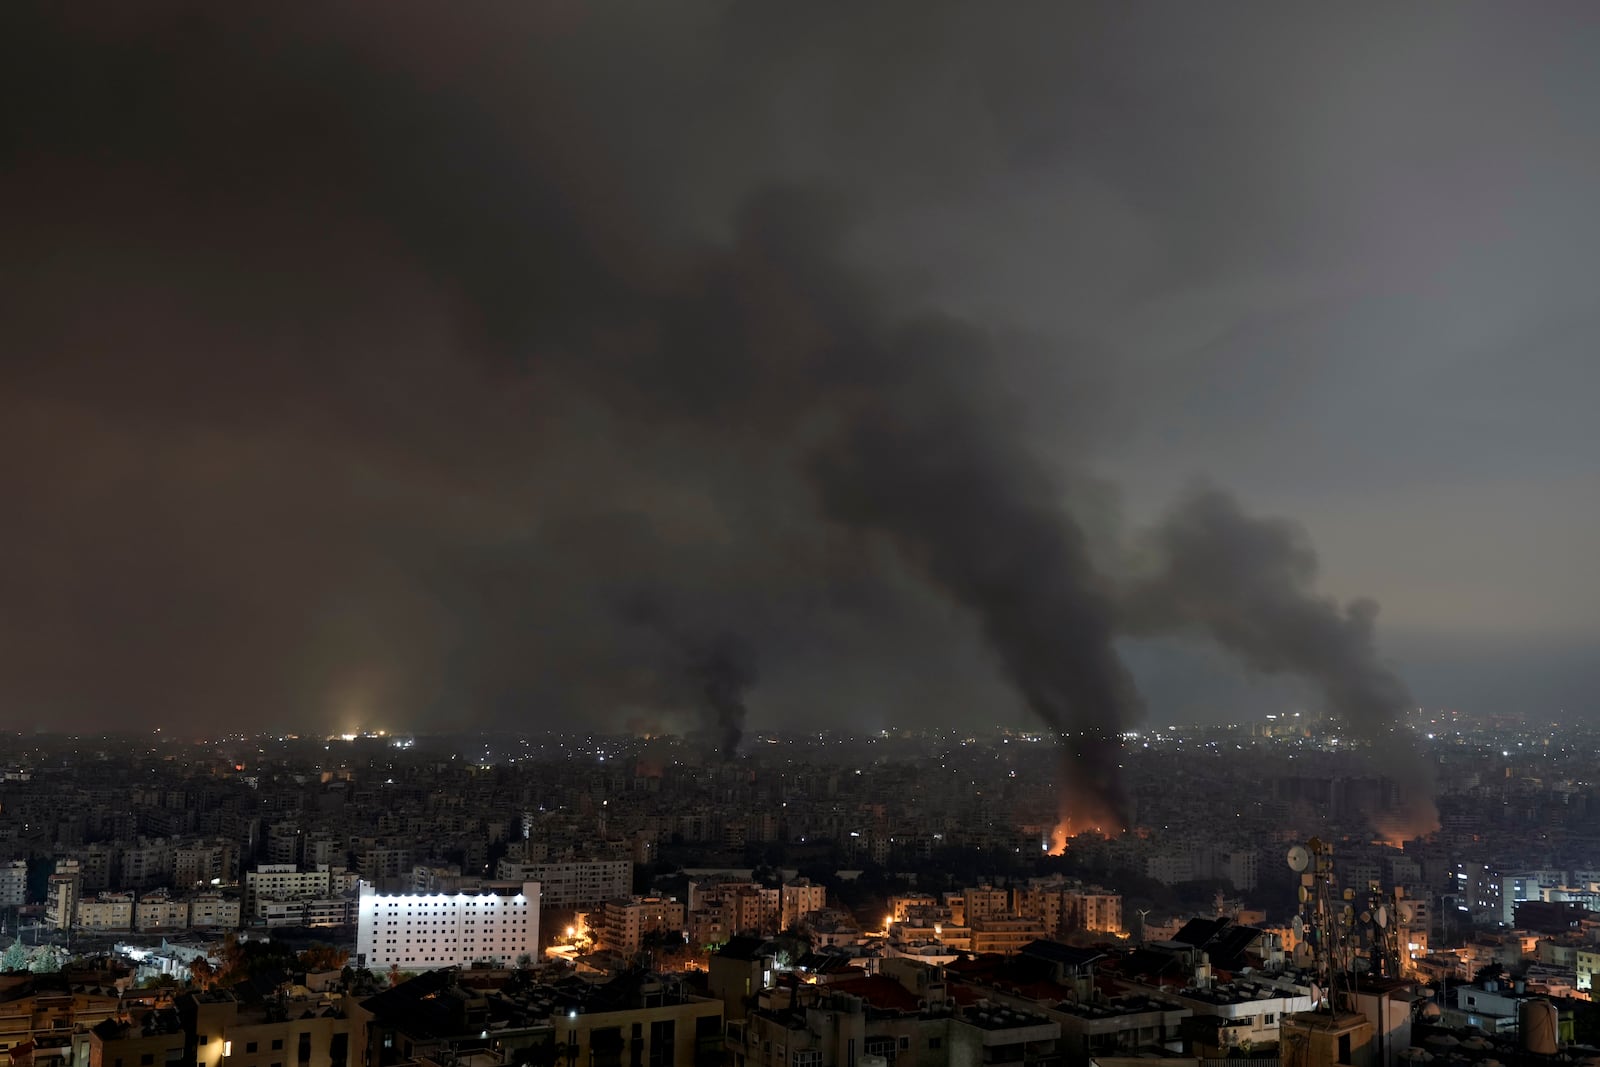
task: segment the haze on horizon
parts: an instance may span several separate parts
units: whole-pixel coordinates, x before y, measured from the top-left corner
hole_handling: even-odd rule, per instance
[[[1380,600],[1377,654],[1422,705],[1577,719],[1595,710],[1600,580],[1588,559],[1600,529],[1593,408],[1600,147],[1598,26],[1578,4],[1415,6],[828,4],[789,8],[730,3],[331,8],[15,3],[0,10],[0,450],[0,726],[8,728],[471,726],[683,726],[687,708],[747,687],[752,725],[1029,722],[997,662],[1018,642],[986,625],[961,551],[984,523],[919,543],[934,497],[896,496],[898,465],[860,468],[832,436],[849,419],[899,436],[845,439],[897,462],[943,400],[971,400],[956,424],[1007,482],[998,502],[1058,491],[1084,542],[1060,574],[1112,602],[1166,514],[1202,486],[1223,486],[1254,516],[1281,516],[1286,581],[1338,618],[1358,596]],[[1079,621],[1123,652],[1150,721],[1181,721],[1316,704],[1276,657],[1246,646],[1244,666],[1162,618],[1136,636],[1090,611]],[[868,361],[834,353],[821,390],[810,353],[841,338],[884,341]],[[1007,669],[1025,679],[1040,660],[1025,648]]]

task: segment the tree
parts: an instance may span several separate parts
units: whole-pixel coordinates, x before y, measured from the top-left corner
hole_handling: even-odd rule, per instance
[[[205,956],[197,956],[189,963],[189,970],[191,982],[203,991],[210,989],[216,983],[217,973]]]
[[[230,933],[224,942],[222,953],[222,968],[217,980],[219,985],[230,986],[242,981],[282,970],[294,970],[298,964],[298,957],[290,947],[279,941],[242,941]]]
[[[54,973],[60,971],[60,963],[55,951],[51,946],[42,946],[33,953],[29,963],[29,968],[35,973]]]
[[[346,950],[325,944],[318,943],[310,946],[299,954],[297,961],[300,968],[309,971],[325,971],[342,969],[348,961],[350,953]]]
[[[15,940],[0,957],[0,969],[9,972],[23,971],[28,969],[29,960],[27,951],[20,940]]]

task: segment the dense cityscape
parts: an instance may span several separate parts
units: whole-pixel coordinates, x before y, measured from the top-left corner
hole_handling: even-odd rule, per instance
[[[1594,278],[1600,275],[1600,21],[1592,4],[888,0],[520,0],[511,3],[2,0],[0,20],[0,1067],[1600,1067],[1600,487]]]
[[[1554,1004],[1568,1042],[1600,1033],[1587,1005],[1600,954],[1600,784],[1595,773],[1600,734],[1548,724],[1417,711],[1406,724],[1437,773],[1439,825],[1400,841],[1380,831],[1399,795],[1334,723],[1296,712],[1248,723],[1132,732],[1120,739],[1131,823],[1057,840],[1056,746],[1050,736],[1019,731],[754,734],[730,757],[682,736],[361,734],[183,739],[168,735],[9,736],[0,795],[7,1012],[9,1053],[108,1064],[156,1049],[157,1061],[206,1060],[208,1039],[233,1043],[227,1062],[283,1064],[282,1041],[299,1042],[301,1063],[346,1063],[353,1043],[379,1050],[378,1063],[442,1055],[537,1061],[576,1045],[587,1062],[619,1057],[631,1027],[648,1027],[651,1062],[834,1063],[839,1042],[900,1062],[943,1062],[942,1050],[970,1044],[990,1062],[1077,1063],[1119,1055],[1280,1056],[1291,1020],[1329,997],[1317,963],[1345,945],[1356,998],[1394,1003],[1356,1032],[1385,1063],[1425,1033],[1471,1026],[1487,1044],[1530,1024],[1524,1004]],[[1316,900],[1301,891],[1307,843],[1327,870],[1336,915],[1317,945]],[[447,995],[449,1012],[410,1003]]]

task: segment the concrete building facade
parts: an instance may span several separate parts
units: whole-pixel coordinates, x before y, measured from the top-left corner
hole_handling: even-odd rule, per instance
[[[523,955],[537,955],[541,888],[537,882],[494,883],[475,891],[450,894],[381,893],[369,883],[361,883],[358,909],[357,958],[364,967],[380,971],[392,967],[415,970],[467,965],[483,959],[511,966]]]

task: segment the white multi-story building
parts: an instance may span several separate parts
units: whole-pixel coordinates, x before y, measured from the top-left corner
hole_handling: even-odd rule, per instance
[[[361,882],[358,915],[357,954],[360,965],[380,972],[394,966],[407,971],[466,965],[488,959],[508,966],[521,956],[537,956],[541,888],[537,882],[491,883],[475,891],[451,894],[380,893],[369,882]]]
[[[600,908],[606,900],[632,896],[632,864],[630,860],[585,860],[527,863],[501,861],[497,869],[497,878],[504,880],[539,882],[543,907],[550,908]]]
[[[0,906],[19,906],[27,903],[28,881],[28,865],[26,859],[11,861],[5,864],[0,864]]]

